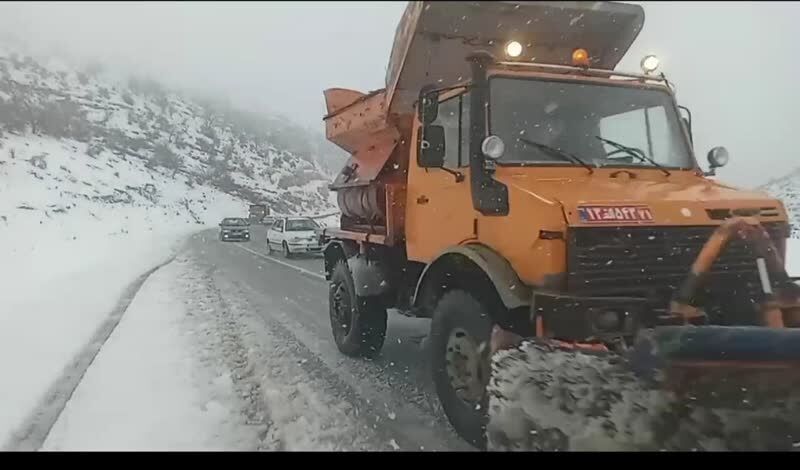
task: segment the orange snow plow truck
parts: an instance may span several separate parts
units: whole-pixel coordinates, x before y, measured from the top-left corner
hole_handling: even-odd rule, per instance
[[[367,93],[338,88],[326,89],[326,137],[352,155],[332,184],[341,210],[340,226],[323,233],[332,334],[342,354],[373,357],[383,347],[389,308],[405,315],[431,318],[428,352],[433,383],[445,413],[458,434],[479,448],[501,450],[791,449],[800,435],[793,390],[800,390],[800,292],[783,267],[789,228],[785,205],[765,194],[737,189],[708,178],[729,159],[724,147],[710,149],[707,170],[702,169],[693,150],[691,112],[676,102],[674,87],[658,69],[657,56],[644,57],[639,74],[614,70],[643,27],[645,13],[640,6],[613,2],[423,2],[410,2],[397,28],[384,88]]]

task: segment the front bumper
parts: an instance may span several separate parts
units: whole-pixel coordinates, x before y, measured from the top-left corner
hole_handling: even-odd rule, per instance
[[[250,236],[249,232],[242,232],[238,233],[228,232],[221,232],[220,236],[222,240],[233,241],[250,241]]]
[[[323,246],[317,241],[303,241],[299,242],[287,242],[289,249],[290,253],[319,253],[323,251]]]
[[[531,320],[537,328],[537,334],[541,336],[557,337],[564,340],[581,342],[589,340],[600,341],[634,335],[646,313],[651,307],[647,299],[638,297],[601,297],[577,296],[560,293],[534,292],[531,301]],[[545,324],[547,331],[540,331]]]

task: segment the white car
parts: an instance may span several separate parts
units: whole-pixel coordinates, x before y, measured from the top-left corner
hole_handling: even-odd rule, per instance
[[[282,251],[284,257],[288,258],[297,253],[317,253],[321,252],[323,247],[320,241],[319,231],[322,229],[311,219],[302,217],[282,217],[276,219],[267,232],[266,239],[268,254],[278,250]]]

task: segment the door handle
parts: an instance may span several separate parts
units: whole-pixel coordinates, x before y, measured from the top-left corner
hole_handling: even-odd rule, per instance
[[[429,200],[425,195],[421,195],[416,200],[418,204],[426,204],[430,201]]]

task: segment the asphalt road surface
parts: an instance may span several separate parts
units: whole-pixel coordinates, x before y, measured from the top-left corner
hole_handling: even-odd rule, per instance
[[[457,436],[445,418],[434,392],[426,351],[426,341],[430,320],[407,318],[390,310],[387,336],[381,355],[371,360],[346,357],[339,352],[332,338],[328,309],[328,285],[323,276],[323,263],[321,255],[300,255],[286,260],[279,252],[267,255],[264,226],[253,226],[250,242],[219,242],[216,231],[205,232],[190,238],[185,253],[213,273],[214,288],[227,304],[236,303],[248,315],[264,325],[263,334],[278,340],[282,348],[310,379],[316,391],[336,402],[346,402],[350,415],[359,422],[361,444],[349,446],[347,435],[337,437],[339,448],[370,449],[387,450],[473,450]],[[271,350],[260,351],[269,360]]]

